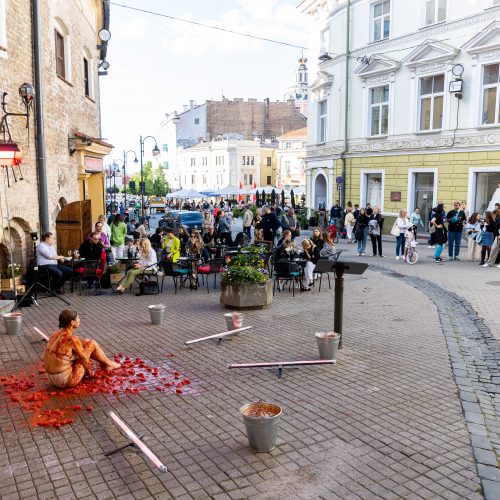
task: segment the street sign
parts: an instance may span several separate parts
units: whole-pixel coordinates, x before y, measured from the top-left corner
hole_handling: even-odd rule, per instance
[[[343,182],[343,178],[340,176],[336,178],[337,185],[338,184],[342,184]]]

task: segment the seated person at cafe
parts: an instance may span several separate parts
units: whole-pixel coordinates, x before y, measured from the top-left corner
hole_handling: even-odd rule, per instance
[[[132,268],[128,271],[123,279],[117,287],[116,292],[122,294],[125,289],[132,285],[136,277],[144,273],[147,274],[151,274],[157,270],[157,258],[155,250],[151,246],[149,239],[145,238],[140,241],[139,246],[138,261],[134,263]]]
[[[93,377],[92,360],[97,361],[105,371],[111,371],[119,368],[120,364],[110,360],[94,340],[86,339],[80,339],[73,335],[73,331],[79,327],[80,319],[77,312],[72,310],[63,310],[59,316],[59,329],[51,335],[46,347],[43,361],[45,371],[49,381],[53,386],[63,389],[72,388],[78,385],[85,376]]]
[[[64,283],[71,278],[73,271],[71,267],[63,265],[65,257],[57,254],[56,248],[54,246],[55,239],[52,233],[48,232],[41,235],[41,241],[36,250],[36,258],[39,268],[46,271],[52,280],[51,287],[58,293],[63,293]]]
[[[293,239],[291,230],[284,230],[280,239],[278,242],[277,247],[281,246],[285,240],[290,241]]]
[[[147,219],[146,219],[137,227],[136,231],[139,235],[140,239],[144,238],[148,238],[150,234],[149,223]]]
[[[188,232],[185,227],[181,226],[178,230],[178,238],[180,242],[180,249],[181,255],[185,255],[186,253],[186,248],[189,241],[190,236]]]
[[[104,249],[104,245],[100,239],[99,231],[95,231],[90,234],[90,239],[86,240],[81,244],[79,249],[80,257],[86,260],[99,261],[102,259],[102,254]]]
[[[167,227],[166,232],[166,236],[162,243],[163,255],[163,259],[169,261],[173,262],[177,262],[180,256],[180,241],[174,234],[173,229]]]
[[[164,236],[164,229],[160,227],[158,227],[153,235],[151,235],[150,240],[153,247],[153,248],[157,249],[161,248],[161,244]]]
[[[194,256],[203,257],[203,261],[207,261],[209,256],[207,251],[205,250],[203,242],[200,233],[196,230],[192,230],[187,249],[190,256]]]
[[[218,240],[216,232],[215,234],[214,226],[212,225],[208,227],[208,231],[204,234],[202,239],[204,246],[205,249],[211,254],[216,254],[218,249],[214,248],[218,245]]]
[[[289,239],[283,241],[283,243],[276,249],[275,254],[275,261],[282,260],[289,260],[298,257],[298,253],[296,245],[294,241]]]
[[[102,243],[104,248],[110,248],[110,243],[109,239],[107,235],[104,231],[102,222],[97,222],[95,225],[95,232],[97,232],[99,236],[99,238]],[[92,231],[89,235],[88,239],[91,239],[92,234]]]

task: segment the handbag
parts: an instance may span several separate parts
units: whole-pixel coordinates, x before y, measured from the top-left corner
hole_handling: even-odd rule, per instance
[[[158,287],[158,283],[157,282],[153,280],[148,280],[150,281],[141,281],[139,284],[139,295],[151,295],[158,294],[159,292]]]
[[[400,230],[398,226],[397,225],[397,221],[395,221],[390,231],[391,235],[398,237],[400,234]]]
[[[475,239],[477,244],[480,244],[482,240],[482,232],[480,232],[476,235]]]

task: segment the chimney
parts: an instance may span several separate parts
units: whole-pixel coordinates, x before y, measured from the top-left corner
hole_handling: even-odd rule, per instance
[[[183,105],[183,112],[189,111],[187,110],[189,109],[188,105]]]
[[[250,103],[254,103],[257,102],[257,99],[253,98],[248,98],[248,102]]]
[[[193,109],[195,105],[195,101],[194,100],[190,100],[189,103],[189,109]]]

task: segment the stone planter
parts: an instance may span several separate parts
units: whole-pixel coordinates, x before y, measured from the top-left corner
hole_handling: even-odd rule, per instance
[[[4,291],[12,291],[13,289],[13,281],[10,277],[10,279],[3,279],[2,277],[1,282],[1,290]],[[21,285],[21,277],[19,276],[20,277],[15,277],[15,281],[16,289],[18,285]]]
[[[221,282],[221,293],[220,302],[229,308],[236,309],[261,309],[271,304],[273,299],[272,288],[272,280],[268,279],[265,283],[243,283]]]

